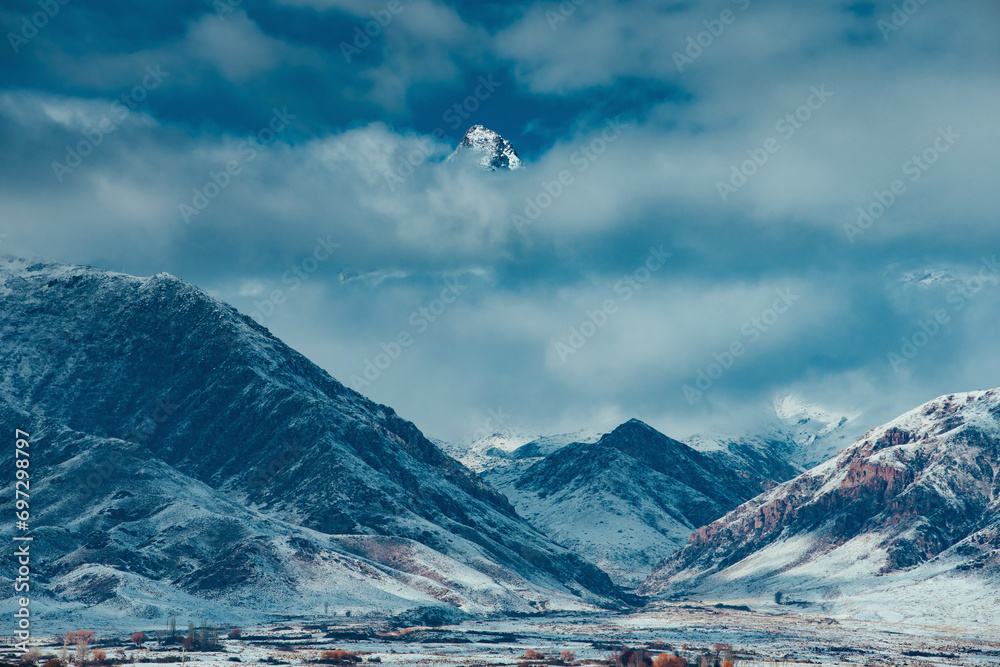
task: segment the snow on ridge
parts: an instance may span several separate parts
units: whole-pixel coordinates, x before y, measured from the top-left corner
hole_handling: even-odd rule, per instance
[[[519,464],[520,461],[533,462],[567,445],[574,443],[593,443],[605,435],[606,431],[590,428],[585,428],[569,433],[542,435],[512,428],[508,428],[482,437],[467,445],[459,443],[443,443],[446,451],[464,465],[478,473],[490,470]],[[530,446],[536,448],[538,455],[530,458],[519,456],[518,451]]]
[[[1000,390],[993,389],[947,394],[935,398],[866,433],[858,442],[873,442],[890,430],[897,429],[909,432],[914,440],[943,436],[956,429],[971,426],[981,429],[991,434],[1000,435],[997,412],[1000,407]],[[942,419],[952,417],[947,423],[953,427],[947,431],[933,430],[940,428]],[[962,418],[960,422],[953,421],[958,418]]]
[[[473,125],[465,134],[459,145],[448,160],[453,161],[467,155],[477,160],[479,168],[489,171],[500,169],[517,170],[525,167],[511,144],[499,134],[481,125]]]

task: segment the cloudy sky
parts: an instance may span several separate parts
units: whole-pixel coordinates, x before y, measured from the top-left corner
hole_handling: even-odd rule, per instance
[[[448,0],[181,0],[167,4],[109,0],[9,0],[0,9],[5,42],[0,48],[0,251],[147,275],[169,271],[250,314],[341,381],[390,406],[434,437],[468,441],[493,413],[508,427],[544,432],[608,427],[635,416],[673,435],[729,423],[787,393],[876,423],[943,393],[999,386],[1000,228],[997,221],[1000,163],[1000,7],[992,0],[647,2],[598,0],[486,3]],[[471,124],[485,124],[511,141],[528,168],[487,174],[444,161]]]

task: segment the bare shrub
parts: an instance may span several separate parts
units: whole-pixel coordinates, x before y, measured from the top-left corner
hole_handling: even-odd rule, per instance
[[[106,661],[107,657],[106,653],[103,649],[95,648],[92,653],[92,662],[99,663],[103,663]]]
[[[21,663],[26,665],[31,664],[35,664],[42,655],[42,650],[36,646],[28,649],[21,657]]]
[[[80,640],[84,640],[88,642],[88,644],[95,638],[95,632],[88,630],[77,630],[75,631],[67,632],[65,636],[68,643],[75,644]]]
[[[147,636],[141,631],[139,631],[134,633],[131,637],[131,641],[137,645],[141,647],[142,644],[147,641]]]
[[[526,649],[523,657],[528,660],[545,660],[545,655],[535,649]]]
[[[576,658],[576,654],[572,651],[568,650],[564,650],[560,652],[560,660],[565,663],[569,664],[575,662]]]
[[[90,650],[90,645],[88,640],[82,638],[77,640],[76,644],[75,659],[81,665],[87,661]]]

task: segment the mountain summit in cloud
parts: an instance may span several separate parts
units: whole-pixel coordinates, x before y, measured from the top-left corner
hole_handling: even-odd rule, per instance
[[[448,160],[470,159],[476,162],[480,168],[490,171],[501,169],[515,170],[523,168],[523,164],[510,142],[497,133],[481,125],[474,125],[468,129],[459,145]]]

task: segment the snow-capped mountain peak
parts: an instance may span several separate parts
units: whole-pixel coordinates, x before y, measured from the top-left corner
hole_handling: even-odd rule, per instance
[[[523,168],[523,164],[510,142],[494,131],[489,129],[482,125],[473,125],[467,131],[456,149],[449,159],[453,161],[467,158],[474,161],[481,168],[488,171],[494,171],[498,169],[514,170]]]
[[[855,412],[829,409],[810,402],[795,394],[784,393],[776,395],[770,404],[763,406],[755,420],[739,429],[715,428],[687,436],[683,441],[701,452],[733,450],[749,451],[747,448],[781,458],[802,470],[809,469],[833,457],[863,434],[868,427],[863,416]]]

